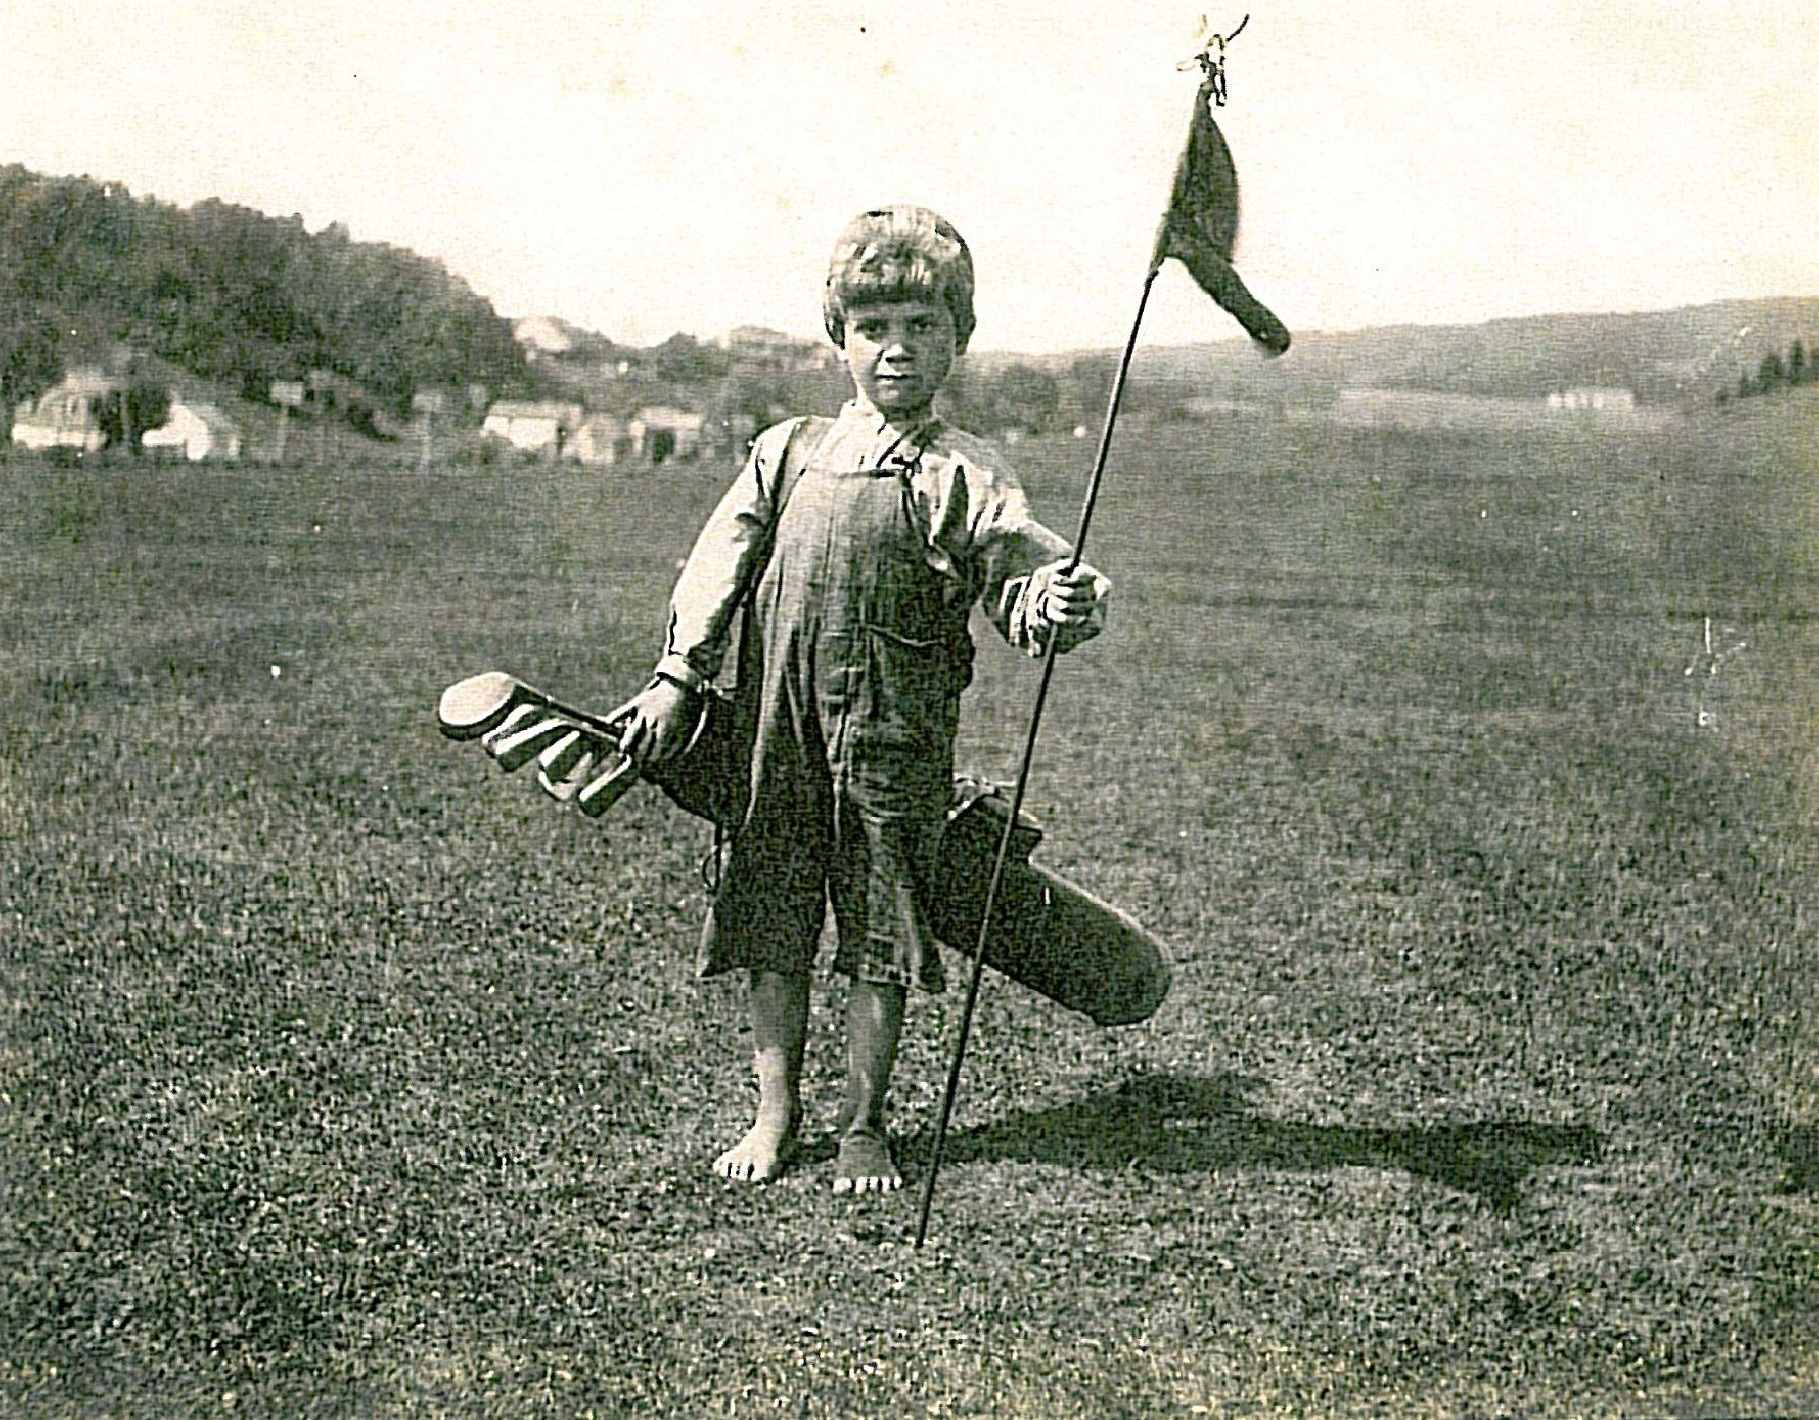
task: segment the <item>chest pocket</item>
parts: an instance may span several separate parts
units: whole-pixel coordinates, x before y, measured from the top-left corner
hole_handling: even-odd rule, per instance
[[[974,648],[967,630],[968,605],[960,588],[929,565],[926,534],[918,518],[906,475],[890,479],[891,511],[878,514],[891,522],[890,533],[878,539],[879,554],[873,586],[861,619],[871,636],[887,645],[887,657],[924,662],[929,684],[955,696],[970,682]],[[885,490],[879,487],[880,502],[885,502]]]

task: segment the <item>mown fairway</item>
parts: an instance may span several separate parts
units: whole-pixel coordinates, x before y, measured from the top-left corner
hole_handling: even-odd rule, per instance
[[[832,1196],[825,1136],[780,1184],[743,1191],[706,1171],[749,1109],[741,990],[691,979],[706,829],[641,791],[594,828],[435,732],[431,711],[446,682],[497,666],[604,709],[638,687],[657,649],[669,582],[726,472],[603,477],[523,471],[63,471],[12,463],[0,482],[0,1189],[0,1414],[28,1416],[1040,1416],[1810,1413],[1819,1409],[1819,1078],[1815,707],[1819,704],[1819,406],[1811,399],[1648,436],[1484,440],[1262,425],[1121,430],[1090,553],[1119,582],[1111,634],[1059,668],[1030,799],[1049,832],[1038,859],[1135,911],[1173,946],[1175,991],[1147,1026],[1106,1032],[988,980],[928,1247],[906,1245],[962,991],[914,1004],[895,1090],[909,1192],[856,1206]],[[984,645],[960,761],[1008,778],[1036,680],[1032,665]],[[1069,530],[1091,449],[1072,442],[1019,451],[1040,512]],[[837,989],[813,1020],[811,1125],[826,1130],[838,1081]]]

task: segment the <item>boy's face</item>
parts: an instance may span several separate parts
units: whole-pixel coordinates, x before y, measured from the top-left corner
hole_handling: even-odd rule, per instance
[[[956,357],[956,335],[952,314],[940,301],[902,300],[852,305],[845,313],[844,353],[858,392],[882,413],[889,415],[915,414],[926,408],[945,380]]]

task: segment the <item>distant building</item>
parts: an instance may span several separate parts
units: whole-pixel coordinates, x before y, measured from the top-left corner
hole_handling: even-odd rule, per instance
[[[466,423],[471,415],[483,418],[492,394],[486,385],[478,383],[451,383],[446,385],[427,385],[416,388],[412,396],[412,413],[418,419],[428,413],[439,425],[446,418]]]
[[[656,465],[668,459],[692,459],[700,450],[705,417],[700,413],[667,406],[646,406],[627,424],[634,448]]]
[[[1350,387],[1341,389],[1329,415],[1336,423],[1356,427],[1443,430],[1544,428],[1552,418],[1540,399],[1486,396],[1420,389]]]
[[[125,389],[125,381],[90,368],[69,371],[55,386],[15,414],[11,436],[13,443],[38,451],[64,447],[86,453],[97,452],[107,444],[105,421],[108,403]]]
[[[744,460],[758,430],[757,420],[751,414],[735,411],[719,417],[709,417],[704,422],[701,433],[701,447],[704,454],[738,463]]]
[[[484,433],[502,439],[523,452],[548,452],[559,456],[569,437],[582,425],[584,414],[581,404],[556,401],[497,401],[489,408],[482,426]]]
[[[606,413],[595,412],[584,415],[563,448],[563,457],[591,466],[609,466],[629,460],[636,451],[629,422]]]
[[[322,368],[308,370],[304,383],[305,389],[304,400],[306,406],[318,410],[340,409],[344,411],[357,407],[370,406],[371,400],[365,388],[355,381],[335,371]]]
[[[1551,410],[1612,412],[1628,412],[1635,408],[1634,392],[1626,388],[1610,387],[1576,387],[1548,393],[1547,404]]]
[[[1212,418],[1232,414],[1241,414],[1264,410],[1265,406],[1261,401],[1234,396],[1191,396],[1182,401],[1182,408],[1187,414],[1199,418]],[[1083,433],[1074,437],[1084,437]]]
[[[191,462],[205,460],[237,461],[241,457],[242,434],[238,424],[215,404],[198,401],[177,400],[172,402],[166,424],[145,433],[142,442],[147,451],[174,450]]]

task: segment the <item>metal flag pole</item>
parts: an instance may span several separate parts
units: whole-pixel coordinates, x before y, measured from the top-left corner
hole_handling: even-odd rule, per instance
[[[952,1058],[932,1153],[925,1180],[914,1246],[920,1248],[925,1242],[936,1182],[982,980],[985,951],[1013,835],[1024,800],[1042,714],[1052,680],[1059,637],[1052,633],[1044,652],[1042,672],[1030,720],[1008,818],[998,846],[986,896],[958,1038]],[[1102,480],[1116,417],[1149,296],[1163,260],[1157,253],[1144,280],[1138,306],[1109,397],[1107,414],[1083,503],[1067,572],[1072,573],[1079,565]]]
[[[1238,223],[1238,184],[1230,153],[1211,113],[1224,102],[1223,50],[1230,37],[1210,35],[1205,48],[1182,68],[1196,66],[1202,71],[1186,142],[1177,164],[1170,199],[1158,229],[1135,318],[1118,367],[1067,570],[1070,574],[1078,568],[1102,480],[1115,422],[1150,292],[1163,263],[1171,257],[1180,261],[1201,289],[1235,318],[1265,355],[1280,356],[1292,343],[1289,329],[1250,292],[1231,264]],[[1050,687],[1059,637],[1052,634],[1044,651],[1044,663],[1010,809],[994,862],[973,959],[971,976],[923,1192],[914,1246],[925,1241],[934,1192],[981,983],[986,946],[1012,840],[1026,791],[1041,716]]]

